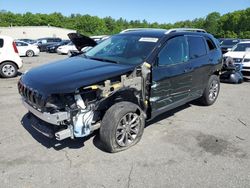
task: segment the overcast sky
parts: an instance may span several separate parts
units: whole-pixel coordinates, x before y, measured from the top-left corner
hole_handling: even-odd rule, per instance
[[[27,12],[38,13],[46,13],[61,12],[62,14],[67,16],[73,13],[88,14],[95,16],[103,17],[110,16],[116,19],[121,17],[128,20],[142,20],[144,19],[150,22],[169,23],[173,23],[177,21],[190,20],[197,18],[204,17],[208,14],[215,11],[223,14],[237,10],[245,9],[250,7],[250,0],[176,0],[172,1],[162,0],[121,0],[123,1],[115,0],[70,0],[72,1],[66,0],[0,0],[0,9],[11,11],[15,13],[23,13]]]

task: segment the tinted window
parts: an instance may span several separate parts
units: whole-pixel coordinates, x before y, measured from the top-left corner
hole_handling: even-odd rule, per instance
[[[192,59],[200,57],[206,55],[207,51],[206,53],[206,47],[204,41],[205,40],[201,37],[195,36],[189,36],[188,38],[190,53],[190,59]]]
[[[0,48],[2,48],[4,43],[3,39],[0,39]]]
[[[206,40],[208,47],[210,51],[216,49],[216,47],[214,43],[211,39],[207,38]]]
[[[15,42],[16,44],[16,46],[28,46],[28,44],[20,42]]]
[[[186,37],[182,36],[178,37],[176,37],[169,40],[168,40],[166,45],[159,54],[159,65],[168,65],[180,63],[185,62],[187,62],[188,58],[188,47]]]
[[[227,40],[223,40],[221,43],[221,45],[227,45],[232,46],[238,43],[240,41],[237,39],[225,39]]]

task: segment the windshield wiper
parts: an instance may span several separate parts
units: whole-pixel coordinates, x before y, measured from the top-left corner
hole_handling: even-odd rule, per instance
[[[89,59],[95,60],[99,61],[108,62],[119,64],[119,62],[117,61],[108,59],[96,57],[92,57],[88,56]]]

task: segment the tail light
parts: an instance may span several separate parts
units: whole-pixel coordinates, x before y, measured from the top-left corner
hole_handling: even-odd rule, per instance
[[[14,41],[13,41],[12,45],[15,52],[16,53],[18,53],[18,50]]]

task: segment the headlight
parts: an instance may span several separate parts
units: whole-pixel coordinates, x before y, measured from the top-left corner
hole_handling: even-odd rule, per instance
[[[244,59],[244,62],[250,62],[250,59]]]

